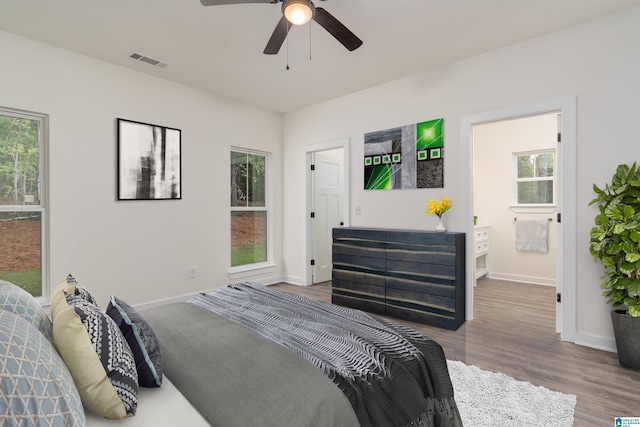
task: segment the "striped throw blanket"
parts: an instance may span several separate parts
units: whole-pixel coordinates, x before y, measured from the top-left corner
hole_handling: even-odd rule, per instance
[[[319,369],[342,390],[350,402],[362,427],[375,426],[404,427],[463,426],[453,395],[453,391],[443,351],[440,345],[412,329],[359,311],[322,302],[269,288],[259,284],[246,282],[218,289],[206,294],[198,294],[191,302],[228,318],[298,354]]]

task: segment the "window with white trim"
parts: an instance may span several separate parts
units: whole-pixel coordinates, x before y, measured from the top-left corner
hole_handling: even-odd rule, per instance
[[[515,205],[555,205],[555,150],[541,150],[541,151],[518,153],[514,153],[515,173],[515,198],[514,196]]]
[[[236,148],[231,149],[231,178],[230,182],[231,210],[231,267],[252,266],[257,266],[268,262],[270,258],[268,247],[270,232],[268,225],[269,213],[268,187],[269,177],[269,154],[260,152]]]
[[[0,108],[0,279],[10,282],[26,290],[36,297],[44,297],[45,271],[45,261],[46,257],[44,241],[46,222],[45,197],[44,193],[46,176],[44,170],[45,133],[46,116],[4,108]]]

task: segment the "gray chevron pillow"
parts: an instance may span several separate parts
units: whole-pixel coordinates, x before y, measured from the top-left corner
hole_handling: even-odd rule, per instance
[[[85,425],[85,416],[81,400],[69,371],[50,341],[32,324],[23,318],[6,310],[0,310],[0,426],[19,425],[81,427]]]
[[[30,322],[40,330],[51,343],[52,341],[52,323],[47,313],[33,296],[23,289],[9,282],[0,280],[0,308],[14,313]]]

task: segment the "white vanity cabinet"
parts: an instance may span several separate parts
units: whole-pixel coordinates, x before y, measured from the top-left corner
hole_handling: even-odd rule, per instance
[[[489,272],[489,265],[488,260],[489,256],[490,234],[490,226],[474,226],[474,247],[475,269],[475,278],[477,279],[485,275]]]

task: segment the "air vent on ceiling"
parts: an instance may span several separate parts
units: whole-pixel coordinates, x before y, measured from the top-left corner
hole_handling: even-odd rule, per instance
[[[132,58],[160,68],[165,68],[168,64],[147,56],[137,53],[133,53],[129,56]]]

